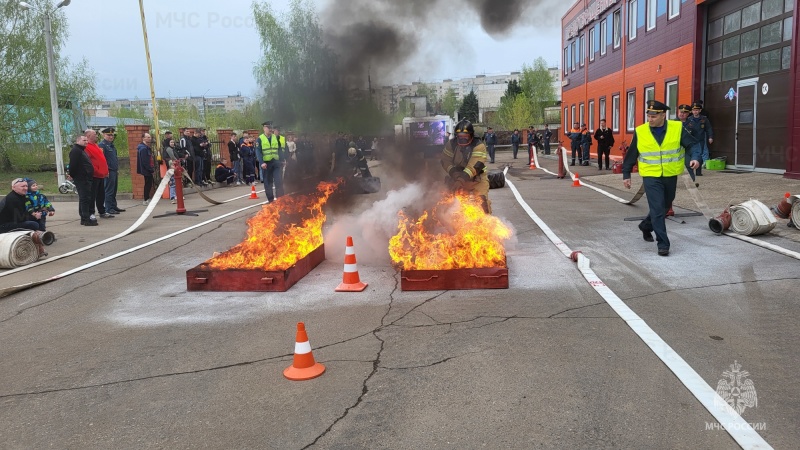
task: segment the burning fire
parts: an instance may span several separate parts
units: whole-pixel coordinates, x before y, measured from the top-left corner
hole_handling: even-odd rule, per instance
[[[226,251],[205,262],[213,269],[244,269],[285,270],[323,244],[322,226],[326,219],[322,207],[340,183],[322,182],[317,187],[317,193],[303,195],[283,196],[264,208],[247,222],[249,226],[246,240]]]
[[[469,268],[506,267],[503,242],[511,237],[512,231],[497,218],[484,212],[479,198],[463,194],[450,194],[437,203],[430,213],[426,211],[415,221],[409,218],[403,211],[399,212],[399,232],[390,239],[389,252],[394,265],[403,270],[443,270]]]

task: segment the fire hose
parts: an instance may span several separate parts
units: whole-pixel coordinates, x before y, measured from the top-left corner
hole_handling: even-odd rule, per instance
[[[14,268],[28,265],[35,262],[39,259],[39,251],[31,236],[32,232],[29,230],[21,230],[0,234],[0,268]]]
[[[745,235],[721,230],[720,234],[723,234],[799,260],[800,260],[800,253]],[[706,219],[710,221],[714,220],[714,216],[695,184],[687,173],[681,176],[689,193],[697,207]],[[606,196],[624,204],[633,204],[639,200],[644,195],[644,186],[641,185],[633,198],[627,201],[607,192],[586,183],[578,178],[578,182],[582,186],[588,187]],[[800,229],[800,196],[792,196],[790,200],[792,201],[792,222]],[[563,168],[571,177],[574,182],[576,178],[571,172],[567,163],[567,150],[561,145],[560,152]],[[556,174],[539,166],[538,161],[534,152],[534,160],[536,167],[548,173],[555,175]]]
[[[788,201],[792,204],[790,220],[794,225],[794,227],[800,229],[800,196],[796,195],[791,195]]]
[[[586,183],[577,176],[569,169],[569,165],[567,162],[567,149],[563,145],[560,149],[562,157],[561,159],[565,172],[569,174],[574,183],[576,181],[582,186],[587,187],[612,199],[621,203],[630,205],[634,204],[641,199],[644,194],[644,185],[642,184],[632,198],[628,200],[626,200],[596,187]]]
[[[758,200],[750,200],[741,204],[732,206],[729,208],[731,216],[731,228],[737,233],[748,236],[758,235],[766,233],[774,229],[777,222],[774,216],[767,206]]]

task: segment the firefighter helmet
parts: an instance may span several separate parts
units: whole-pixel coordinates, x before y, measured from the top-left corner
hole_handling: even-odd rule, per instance
[[[474,128],[470,121],[466,119],[462,119],[456,126],[454,131],[456,135],[456,141],[458,145],[464,146],[469,145],[472,141],[474,137]],[[463,136],[464,134],[468,134],[468,136]]]

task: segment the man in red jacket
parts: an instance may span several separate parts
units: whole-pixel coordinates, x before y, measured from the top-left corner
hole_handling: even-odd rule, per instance
[[[113,218],[114,216],[105,210],[105,180],[109,174],[107,162],[102,149],[98,145],[97,132],[92,129],[87,129],[84,134],[88,140],[85,150],[91,161],[94,170],[93,174],[91,194],[99,216],[103,218]]]

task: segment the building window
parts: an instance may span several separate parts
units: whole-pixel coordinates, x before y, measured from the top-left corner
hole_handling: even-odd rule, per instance
[[[638,0],[629,0],[627,14],[628,12],[628,34],[629,40],[634,40],[637,35],[638,6]]]
[[[718,38],[723,35],[723,20],[721,17],[720,19],[713,21],[709,23],[708,34],[708,39],[710,40]]]
[[[650,87],[645,87],[644,92],[644,107],[643,111],[646,111],[647,107],[647,102],[650,100],[654,100],[655,98],[655,87],[653,86],[648,86]],[[646,122],[646,115],[645,113],[644,121]]]
[[[586,42],[584,33],[579,38],[578,42],[579,52],[579,64],[582,68],[583,67],[585,63],[585,46]]]
[[[761,3],[759,2],[744,8],[742,11],[742,22],[741,24],[742,28],[745,28],[755,24],[760,21],[761,7]]]
[[[678,95],[678,82],[676,81],[666,82],[665,95],[665,100],[667,105],[670,109],[668,112],[668,119],[673,120],[676,118],[677,103]]]
[[[571,124],[578,122],[578,120],[576,116],[576,109],[575,105],[572,105],[571,108]]]
[[[563,113],[564,125],[563,129],[565,134],[567,133],[570,128],[569,123],[568,125],[569,120],[568,113],[568,109],[569,108],[565,107]]]
[[[741,52],[744,53],[756,50],[759,48],[759,43],[760,29],[755,29],[750,31],[746,32],[741,35]]]
[[[786,70],[790,68],[791,58],[791,47],[787,46],[788,47],[783,47],[782,51],[781,66],[782,70]]]
[[[614,95],[612,98],[612,129],[614,132],[618,132],[620,127],[620,99],[619,95]]]
[[[766,52],[760,54],[760,73],[767,73],[779,70],[781,70],[781,49],[778,49]],[[723,65],[723,78],[725,78],[725,68]]]
[[[571,47],[571,52],[573,56],[572,71],[575,71],[577,67],[578,63],[578,59],[579,57],[577,49],[577,39],[572,42]]]
[[[789,41],[792,39],[793,19],[792,17],[787,17],[789,18],[784,19],[783,34],[783,40],[785,41]]]
[[[734,80],[739,78],[739,63],[738,59],[733,61],[727,62],[722,64],[722,81],[727,81]],[[763,53],[762,55],[762,62],[763,60]],[[763,73],[763,66],[762,71]]]
[[[779,15],[783,13],[784,7],[784,3],[780,0],[762,0],[762,21],[766,20]]]
[[[588,104],[588,123],[589,131],[593,132],[595,127],[594,128],[595,120],[594,102],[592,99]]]
[[[589,47],[588,49],[589,59],[590,61],[594,61],[595,57],[595,28],[591,28],[589,31],[589,39],[588,43]]]
[[[713,83],[717,83],[721,82],[721,65],[714,65],[707,68],[706,80],[709,84]]]
[[[768,46],[776,44],[780,42],[782,38],[781,27],[782,22],[775,22],[761,27],[761,48]]]
[[[582,102],[579,106],[579,121],[581,124],[582,126],[585,122],[585,106]]]
[[[613,48],[619,48],[621,44],[621,10],[618,10],[613,13],[613,31],[612,29],[613,37]]]
[[[600,55],[606,55],[607,37],[607,20],[603,19],[600,24]]]
[[[563,63],[564,75],[568,75],[568,71],[570,63],[569,54],[569,46],[568,46],[564,48],[564,61]]]
[[[599,104],[598,102],[599,108],[599,120],[606,120],[606,101],[605,97],[603,97],[599,99]]]
[[[728,34],[739,30],[741,26],[741,11],[737,11],[728,15],[724,19],[724,34]]]
[[[626,119],[626,129],[629,131],[633,131],[635,127],[635,105],[636,99],[635,91],[627,92],[627,97],[626,112],[627,110]]]
[[[680,13],[680,5],[681,1],[679,0],[668,0],[668,7],[669,9],[668,14],[668,18],[671,19],[678,16]]]
[[[656,0],[647,0],[646,8],[647,18],[647,26],[646,28],[648,31],[654,29],[656,26],[657,11],[656,8]]]
[[[753,55],[748,57],[742,58],[740,61],[740,76],[743,78],[755,76],[758,74],[758,63],[759,55]]]

